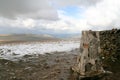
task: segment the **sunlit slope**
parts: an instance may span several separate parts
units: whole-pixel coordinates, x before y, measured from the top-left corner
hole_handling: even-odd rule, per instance
[[[39,35],[35,34],[12,34],[8,35],[0,35],[0,41],[35,41],[48,40],[58,40],[58,38],[56,38],[50,35],[44,34]]]

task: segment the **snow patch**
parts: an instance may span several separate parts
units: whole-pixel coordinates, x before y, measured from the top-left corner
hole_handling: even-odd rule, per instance
[[[4,45],[1,45],[0,48],[0,57],[7,59],[10,59],[8,60],[16,58],[21,57],[27,54],[29,55],[36,54],[43,54],[49,52],[47,53],[58,51],[56,52],[68,51],[72,50],[76,48],[79,48],[79,44],[80,46],[79,42],[75,41],[62,41],[58,42],[39,42],[31,43],[27,44],[29,43],[19,44],[9,45],[11,44],[7,45],[8,44]]]

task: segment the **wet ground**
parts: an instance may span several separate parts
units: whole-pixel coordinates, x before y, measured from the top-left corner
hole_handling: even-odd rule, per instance
[[[69,80],[70,76],[70,67],[74,65],[75,64],[77,55],[79,51],[79,49],[77,49],[67,52],[57,52],[41,54],[33,55],[26,55],[21,58],[16,60],[17,61],[12,61],[4,59],[0,59],[0,80]]]

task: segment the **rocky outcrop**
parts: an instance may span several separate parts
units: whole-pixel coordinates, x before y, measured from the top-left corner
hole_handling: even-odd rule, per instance
[[[115,61],[120,61],[120,48],[119,50],[120,46],[120,30],[114,29],[113,30],[103,31],[83,31],[82,34],[80,46],[80,54],[78,55],[77,62],[76,66],[72,67],[73,74],[75,74],[76,72],[77,76],[72,80],[100,80],[106,75],[112,73],[110,72],[105,70],[110,70],[110,67],[109,69],[105,69],[109,66],[112,66],[109,64]]]

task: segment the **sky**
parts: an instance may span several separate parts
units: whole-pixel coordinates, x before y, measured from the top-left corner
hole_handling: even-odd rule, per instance
[[[115,28],[120,28],[120,0],[0,0],[0,34],[4,34],[19,33],[17,34],[23,33],[42,34],[76,34],[81,33],[82,30],[103,30]]]

